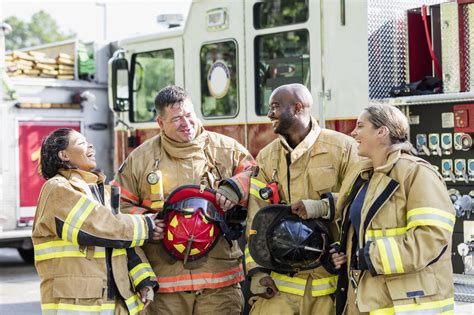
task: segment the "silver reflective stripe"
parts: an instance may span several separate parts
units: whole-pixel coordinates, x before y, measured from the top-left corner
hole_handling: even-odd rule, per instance
[[[387,259],[389,260],[390,265],[390,269],[392,273],[397,273],[396,265],[395,262],[391,245],[388,239],[386,238],[382,238],[383,242],[384,242],[387,255]]]
[[[399,312],[395,311],[395,315],[414,315],[412,314],[421,315],[431,315],[440,314],[444,312],[453,311],[454,309],[454,304],[450,304],[445,306],[426,310],[419,310],[405,311]]]
[[[331,283],[316,285],[312,285],[312,291],[319,291],[327,289],[334,288],[336,284],[331,282]]]
[[[272,278],[274,282],[277,286],[281,286],[293,288],[295,289],[304,291],[305,289],[305,285],[299,285],[295,283],[284,281],[273,278]]]
[[[74,229],[75,228],[79,229],[81,227],[76,227],[77,221],[78,221],[80,216],[82,215],[89,205],[90,205],[91,201],[85,198],[84,197],[84,202],[80,208],[76,213],[72,219],[68,227],[67,235],[67,239],[68,241],[72,241],[73,240],[72,236]]]
[[[434,220],[438,221],[443,222],[452,226],[454,225],[454,221],[449,218],[442,216],[434,214],[417,214],[419,215],[414,215],[409,218],[408,221],[409,222],[416,221],[421,220],[419,221],[428,220]]]
[[[85,311],[67,310],[60,309],[56,310],[42,310],[42,315],[114,315],[114,310],[91,311]]]
[[[69,246],[56,246],[42,249],[38,250],[35,250],[35,256],[43,255],[53,253],[63,252],[70,251],[79,251],[79,246],[75,245],[71,245]]]
[[[137,230],[138,228],[137,236],[137,240],[140,241],[143,239],[143,229],[144,231],[143,223],[144,223],[140,216],[136,216],[135,217],[137,220]]]
[[[130,311],[139,306],[140,302],[137,300],[136,300],[132,303],[127,305],[128,310]]]
[[[222,277],[216,278],[202,279],[204,278],[196,279],[182,280],[173,282],[169,282],[161,283],[160,282],[159,278],[158,281],[160,288],[166,288],[182,286],[193,285],[214,284],[224,282],[232,279],[237,278],[243,275],[243,271],[241,271]]]
[[[150,268],[148,267],[144,267],[138,271],[132,276],[133,280],[134,281],[139,278],[141,274],[148,272],[152,272],[154,271]]]

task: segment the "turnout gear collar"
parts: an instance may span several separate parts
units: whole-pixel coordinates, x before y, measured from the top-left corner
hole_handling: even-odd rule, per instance
[[[216,202],[215,195],[215,191],[207,188],[202,189],[197,185],[184,185],[174,190],[168,197],[164,205],[163,212],[163,217],[166,224],[164,234],[163,243],[165,250],[177,259],[185,262],[195,260],[204,256],[211,250],[216,243],[221,233],[219,226],[225,216],[223,211]]]
[[[99,172],[89,172],[78,169],[60,169],[58,172],[60,175],[73,182],[78,180],[86,182],[88,184],[94,184],[101,183],[105,182],[106,176],[103,174]]]
[[[202,153],[204,149],[208,142],[208,134],[206,130],[199,124],[196,136],[192,141],[184,143],[175,141],[170,138],[163,132],[161,132],[161,140],[163,148],[170,155],[175,158],[181,159],[185,159],[193,157]]]
[[[291,213],[291,207],[284,205],[269,205],[259,210],[255,216],[252,225],[249,235],[249,248],[250,254],[257,264],[263,267],[283,274],[287,273],[291,274],[304,270],[310,270],[327,263],[329,246],[332,242],[329,229],[324,222],[318,219],[304,220]]]
[[[321,129],[317,122],[315,118],[311,116],[311,122],[310,120],[311,127],[310,131],[303,141],[298,144],[294,149],[289,145],[287,141],[284,136],[279,135],[279,139],[284,149],[291,154],[291,162],[293,162],[302,156],[311,148],[318,138],[321,131]]]

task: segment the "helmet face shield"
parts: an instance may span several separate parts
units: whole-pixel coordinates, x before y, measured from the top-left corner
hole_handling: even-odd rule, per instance
[[[189,198],[180,202],[170,205],[169,208],[183,213],[183,215],[187,215],[192,214],[199,211],[204,215],[206,219],[215,222],[223,222],[223,214],[217,210],[213,203],[205,199],[201,198]]]

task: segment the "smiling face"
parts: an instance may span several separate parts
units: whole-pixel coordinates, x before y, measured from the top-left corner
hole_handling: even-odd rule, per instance
[[[282,91],[277,91],[271,95],[269,102],[269,110],[267,115],[270,119],[273,127],[274,132],[281,135],[287,135],[291,127],[295,121],[294,113],[292,111],[292,104],[289,98],[288,94]]]
[[[59,151],[58,155],[60,159],[68,163],[72,166],[85,171],[91,171],[97,167],[95,156],[95,151],[92,144],[87,142],[87,141],[83,135],[76,131],[72,131],[69,135],[69,142],[68,146],[65,150]]]
[[[378,148],[381,143],[383,138],[380,131],[381,128],[375,128],[373,124],[369,120],[370,114],[364,110],[359,116],[357,121],[356,128],[351,132],[351,136],[355,139],[358,145],[358,155],[361,156],[371,158]]]
[[[182,102],[173,104],[165,107],[163,117],[158,116],[157,121],[161,129],[168,137],[177,142],[184,143],[192,141],[196,136],[199,123],[194,111],[193,105],[190,99],[188,98]]]

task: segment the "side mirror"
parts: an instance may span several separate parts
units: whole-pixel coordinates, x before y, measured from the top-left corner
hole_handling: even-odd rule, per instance
[[[109,61],[109,103],[114,112],[124,112],[129,110],[129,103],[130,105],[129,96],[129,75],[128,62],[124,54],[124,50],[117,50]]]

